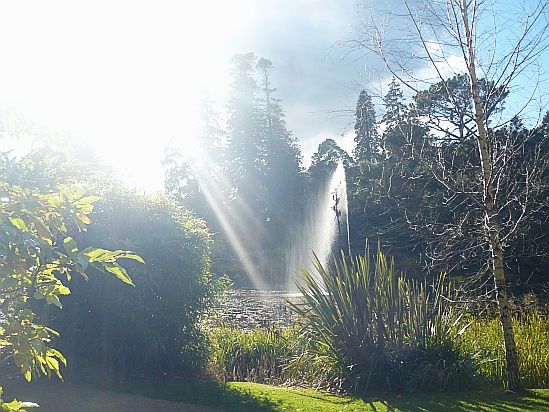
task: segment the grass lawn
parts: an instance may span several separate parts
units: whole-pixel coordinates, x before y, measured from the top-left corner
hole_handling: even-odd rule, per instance
[[[217,382],[185,380],[134,382],[109,387],[118,391],[140,394],[149,397],[209,406],[234,411],[290,411],[311,412],[392,411],[495,411],[499,412],[524,411],[549,411],[549,390],[529,390],[522,394],[517,394],[502,392],[474,392],[440,393],[409,395],[401,395],[390,393],[379,393],[360,398],[335,396],[312,390],[282,388],[242,382],[222,384]]]

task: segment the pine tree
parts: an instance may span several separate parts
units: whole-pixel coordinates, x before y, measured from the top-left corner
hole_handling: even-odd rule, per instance
[[[405,132],[407,133],[405,126],[408,115],[408,109],[404,103],[403,94],[399,84],[393,76],[387,93],[383,99],[385,109],[385,113],[382,117],[381,121],[385,126],[385,131],[383,135],[383,141],[384,155],[387,157],[395,157],[402,149],[406,144]]]
[[[301,167],[301,153],[297,142],[288,130],[285,119],[285,115],[279,100],[272,96],[278,90],[271,87],[271,73],[274,69],[271,61],[261,58],[257,64],[261,75],[260,86],[262,94],[261,109],[266,157],[265,155],[266,167],[265,186],[268,217],[271,224],[279,234],[274,236],[274,239],[281,240],[280,235],[287,230],[291,220],[302,196],[304,182]]]
[[[231,72],[232,80],[230,96],[227,106],[228,115],[227,124],[227,134],[228,144],[226,156],[228,170],[233,183],[233,196],[245,202],[257,212],[259,212],[261,178],[264,173],[265,165],[265,151],[259,111],[259,102],[257,97],[258,86],[254,77],[256,66],[256,56],[252,53],[235,55],[231,60],[232,68]]]
[[[355,131],[355,139],[356,145],[353,152],[355,161],[359,162],[364,161],[371,163],[377,162],[381,153],[379,135],[377,129],[377,125],[375,109],[371,97],[364,88],[360,93],[357,103],[355,114],[356,118],[354,127]]]

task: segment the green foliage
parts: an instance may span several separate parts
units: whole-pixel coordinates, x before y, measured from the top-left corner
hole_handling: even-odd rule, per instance
[[[218,380],[225,381],[244,381],[278,385],[285,381],[285,375],[283,369],[293,342],[297,336],[296,330],[289,328],[281,329],[255,329],[246,332],[227,325],[222,325],[212,329],[209,334],[211,350],[209,361],[209,373]]]
[[[85,369],[91,374],[124,378],[130,377],[174,375],[194,375],[200,372],[205,355],[202,333],[197,326],[203,310],[216,292],[218,283],[209,274],[210,237],[203,221],[196,218],[165,196],[143,196],[117,186],[112,186],[103,191],[93,226],[86,237],[78,240],[106,248],[131,248],[144,258],[146,265],[132,265],[132,277],[138,288],[129,288],[108,278],[95,278],[90,282],[74,279],[78,284],[70,301],[67,301],[62,312],[48,312],[52,323],[62,336],[61,346],[64,352],[79,361],[72,370],[76,373]]]
[[[3,189],[5,196],[0,205],[0,295],[4,319],[0,334],[0,350],[2,364],[12,360],[28,380],[38,372],[49,375],[53,372],[59,376],[59,362],[66,364],[65,358],[57,351],[48,346],[51,336],[56,335],[55,331],[36,322],[34,313],[29,305],[30,301],[43,300],[48,305],[62,306],[60,297],[71,292],[63,282],[63,278],[69,281],[74,273],[85,276],[85,271],[93,267],[97,270],[113,273],[127,283],[133,284],[125,270],[118,263],[119,259],[126,258],[143,262],[139,256],[121,250],[111,251],[90,247],[80,250],[74,239],[68,235],[68,226],[80,231],[86,231],[90,220],[88,216],[92,211],[96,197],[86,195],[83,189],[62,188],[57,192],[45,194],[35,193],[31,190],[4,184]]]
[[[539,313],[534,313],[514,320],[514,328],[522,380],[524,387],[531,388],[549,388],[549,322],[546,315]],[[501,325],[497,318],[475,318],[470,320],[470,325],[460,339],[460,346],[463,351],[472,354],[480,366],[479,373],[490,382],[499,387],[505,387],[505,357],[504,348],[502,344],[502,334]]]
[[[10,402],[6,402],[2,400],[3,389],[4,388],[0,387],[0,410],[5,411],[17,411],[24,412],[27,410],[24,408],[36,408],[40,406],[33,402],[23,402],[16,399]]]
[[[113,274],[126,283],[133,284],[125,269],[117,262],[123,258],[144,262],[139,256],[122,250],[112,251],[90,247],[80,250],[77,243],[68,233],[70,228],[76,231],[85,232],[91,222],[89,216],[98,197],[86,196],[82,188],[61,187],[44,195],[34,188],[24,188],[3,183],[0,204],[0,301],[3,318],[0,330],[0,361],[2,366],[13,365],[21,372],[27,381],[40,374],[49,376],[53,373],[61,378],[60,364],[66,365],[66,359],[60,352],[50,346],[51,338],[59,335],[55,330],[43,325],[37,318],[32,308],[34,302],[39,301],[62,308],[61,296],[68,295],[71,290],[62,282],[70,280],[73,275],[87,278],[85,272],[91,268]],[[38,405],[31,402],[3,402],[0,391],[1,411],[22,411]]]
[[[451,286],[445,283],[443,276],[431,287],[425,283],[414,282],[395,275],[393,266],[379,249],[372,269],[370,256],[359,257],[349,264],[343,253],[340,260],[334,259],[334,270],[326,270],[315,257],[315,275],[303,270],[298,289],[303,295],[303,303],[290,303],[304,322],[300,338],[314,343],[311,347],[322,348],[319,352],[310,351],[305,355],[310,357],[325,354],[339,367],[348,388],[361,392],[374,388],[388,390],[439,390],[468,386],[473,372],[470,362],[460,356],[454,342],[458,334],[459,312],[449,303],[453,293]],[[296,368],[300,364],[294,362],[289,366]]]
[[[373,163],[379,161],[382,150],[378,132],[376,118],[375,107],[372,101],[371,97],[367,91],[363,89],[360,93],[357,103],[355,112],[356,120],[354,128],[355,130],[355,138],[356,146],[352,152],[356,161],[365,161]]]

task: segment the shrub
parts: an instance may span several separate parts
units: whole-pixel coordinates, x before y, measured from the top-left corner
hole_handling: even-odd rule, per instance
[[[369,251],[366,257],[359,256],[349,263],[343,252],[341,259],[334,259],[333,269],[326,269],[314,256],[315,270],[314,275],[303,269],[301,279],[297,286],[303,297],[302,303],[289,303],[302,319],[300,339],[308,341],[309,352],[303,356],[330,359],[327,364],[333,375],[333,365],[337,365],[338,369],[347,388],[356,392],[363,392],[370,389],[393,390],[437,390],[461,388],[470,385],[474,372],[473,363],[461,354],[455,343],[461,316],[458,308],[450,303],[454,292],[443,276],[432,286],[408,280],[403,276],[396,276],[393,263],[388,261],[379,248],[373,269]],[[299,356],[290,363],[290,369],[300,369]],[[315,348],[322,348],[318,353],[314,353]]]
[[[89,233],[89,241],[105,247],[117,245],[120,249],[132,249],[143,257],[146,264],[129,268],[136,288],[122,288],[117,282],[97,277],[88,283],[82,277],[74,277],[72,281],[78,283],[73,293],[66,301],[63,310],[52,314],[52,324],[62,335],[61,347],[74,361],[72,370],[81,375],[82,371],[102,373],[105,377],[114,376],[120,378],[173,375],[192,376],[199,373],[206,357],[203,343],[204,337],[198,326],[200,315],[215,291],[215,283],[209,273],[209,253],[210,237],[204,223],[183,210],[174,202],[163,196],[141,196],[119,187],[113,187],[104,193],[95,218],[96,225]]]

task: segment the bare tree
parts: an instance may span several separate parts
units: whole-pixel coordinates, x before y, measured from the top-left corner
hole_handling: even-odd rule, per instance
[[[487,253],[478,253],[483,257],[494,286],[505,345],[508,389],[521,390],[521,383],[505,269],[504,252],[521,226],[546,205],[537,195],[544,190],[542,178],[548,169],[547,133],[541,140],[530,133],[514,133],[511,129],[518,116],[528,114],[539,90],[539,58],[548,46],[548,2],[517,2],[520,12],[497,9],[510,4],[500,5],[497,1],[457,0],[414,2],[407,0],[382,12],[365,6],[357,36],[347,43],[353,51],[360,50],[374,53],[382,59],[390,73],[418,96],[428,99],[428,104],[438,110],[439,117],[418,116],[419,121],[427,125],[433,133],[429,138],[438,143],[430,146],[429,155],[425,150],[425,141],[408,140],[410,156],[421,160],[424,169],[446,192],[443,202],[465,206],[478,212],[457,213],[442,226],[446,232],[446,243],[461,240],[465,222],[472,222],[479,235],[469,246],[472,250],[480,246]],[[505,110],[501,107],[508,94],[520,91],[522,104]],[[468,89],[459,93],[447,79],[452,76],[466,76]],[[474,146],[463,164],[456,165],[456,152],[468,143]],[[537,79],[530,88],[518,88],[518,78],[524,83],[524,78]],[[465,250],[462,259],[468,259],[472,254]],[[420,110],[419,98],[415,98],[415,108]],[[465,172],[470,179],[462,179]],[[412,215],[409,223],[415,223]]]

